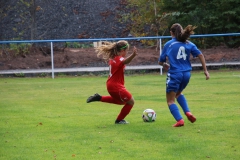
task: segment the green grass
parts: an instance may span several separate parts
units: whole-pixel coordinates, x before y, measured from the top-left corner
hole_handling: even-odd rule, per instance
[[[175,122],[167,107],[165,97],[165,82],[166,76],[161,76],[157,74],[134,75],[126,76],[125,79],[127,89],[132,93],[136,101],[134,107],[130,113],[125,119],[131,123],[128,125],[115,125],[114,121],[122,106],[97,102],[88,104],[86,102],[87,97],[97,92],[103,95],[107,95],[105,84],[107,76],[57,77],[55,79],[47,78],[0,78],[0,160],[50,160],[54,159],[61,160],[75,159],[94,160],[138,160],[142,159],[159,160],[159,159],[168,160],[176,159],[181,160],[200,160],[204,159],[219,160],[235,160],[240,158],[240,71],[226,71],[216,72],[211,71],[211,80],[206,81],[202,72],[193,72],[191,80],[189,85],[184,92],[190,106],[191,111],[197,118],[196,123],[192,124],[185,117],[185,127],[175,128],[171,127]],[[155,110],[157,114],[156,122],[152,123],[144,123],[141,118],[143,109],[151,108]]]

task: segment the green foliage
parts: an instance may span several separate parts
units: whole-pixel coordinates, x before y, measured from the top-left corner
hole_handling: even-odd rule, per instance
[[[202,37],[204,38],[190,38],[190,42],[191,41],[194,43],[200,48],[206,49],[207,48],[212,48],[214,46],[219,46],[223,45],[224,41],[224,38],[222,37],[204,37],[206,38]]]
[[[39,74],[39,77],[46,77],[47,75],[47,73],[43,73]]]
[[[66,76],[66,74],[64,73],[58,73],[57,76],[62,77]]]
[[[207,34],[230,33],[235,33],[239,32],[240,28],[239,23],[240,19],[239,14],[240,16],[239,0],[214,0],[210,1],[204,0],[200,2],[199,1],[181,0],[173,0],[171,1],[167,0],[163,0],[163,5],[160,12],[164,13],[171,14],[171,18],[169,18],[169,27],[174,23],[180,23],[183,27],[191,24],[197,26],[196,33],[199,34]],[[230,47],[240,47],[240,37],[225,37],[224,39],[225,44]],[[211,46],[215,44],[211,44],[212,40],[208,39],[210,40],[205,42],[204,46],[207,45]],[[220,43],[219,39],[213,40],[218,42],[216,43]],[[172,14],[176,12],[180,14]]]
[[[74,42],[66,42],[65,45],[65,47],[70,48],[89,48],[93,47],[93,44],[86,43]]]
[[[87,97],[97,92],[103,95],[108,95],[105,84],[107,77],[63,77],[54,79],[48,78],[0,78],[1,97],[0,106],[0,138],[1,142],[0,149],[0,159],[13,160],[19,159],[30,160],[73,159],[96,160],[170,160],[174,159],[183,160],[201,160],[205,159],[218,160],[234,160],[240,157],[240,140],[239,115],[240,71],[216,72],[210,72],[212,78],[206,82],[203,72],[193,72],[191,81],[184,93],[188,100],[191,110],[197,118],[197,121],[193,124],[187,121],[184,115],[185,126],[180,128],[174,128],[170,126],[176,122],[171,115],[166,103],[165,90],[165,81],[166,77],[158,74],[134,75],[125,77],[126,82],[126,86],[133,95],[135,100],[135,104],[129,115],[125,118],[131,123],[128,125],[115,125],[114,121],[123,106],[96,102],[88,104],[86,102]],[[152,123],[144,123],[141,118],[142,113],[145,108],[151,108],[155,110],[157,114],[156,122]]]
[[[210,1],[206,0],[201,1],[183,0],[128,0],[128,4],[129,12],[123,16],[123,20],[127,21],[131,20],[131,27],[130,29],[133,35],[137,37],[137,36],[162,35],[169,35],[168,28],[174,23],[180,23],[184,27],[190,24],[194,25],[199,27],[195,30],[196,34],[207,34],[230,33],[236,33],[240,31],[240,24],[239,26],[240,18],[240,13],[239,0],[214,0]],[[230,47],[240,47],[240,40],[239,36],[230,36],[232,37],[216,38],[212,38],[202,39],[199,47],[206,48],[221,44],[223,42]],[[145,44],[147,42],[141,41]]]
[[[28,43],[18,43],[20,44],[14,43],[10,43],[9,51],[10,49],[10,51],[14,51],[14,54],[17,55],[25,55],[29,53],[30,51],[30,49],[32,45]]]
[[[31,2],[26,1],[24,0],[20,0],[21,3],[25,5],[25,6],[29,8],[32,4],[32,2],[34,0],[31,0]]]
[[[15,76],[18,77],[25,77],[25,74],[23,73],[16,73]]]
[[[122,17],[122,21],[130,23],[129,29],[132,35],[136,37],[152,36],[156,36],[161,35],[165,32],[164,27],[166,24],[164,20],[162,15],[158,14],[162,4],[160,0],[155,0],[151,1],[147,0],[127,0],[128,4],[127,7],[130,11],[123,15]],[[148,45],[152,45],[156,44],[156,40],[151,40],[145,41],[147,40],[141,40],[141,42]]]
[[[14,12],[16,17],[19,17],[19,21],[16,24],[12,30],[16,32],[17,33],[13,34],[21,39],[24,37],[22,36],[26,37],[26,34],[31,34],[31,38],[32,40],[36,38],[35,35],[37,30],[36,25],[35,18],[36,20],[36,11],[37,7],[35,1],[37,0],[16,0],[18,1],[11,0],[12,5],[9,5],[2,10],[8,10],[8,12],[5,11],[6,14],[5,15],[1,14],[0,15],[0,17],[8,16],[6,15],[10,13],[10,12]],[[14,17],[11,17],[11,21],[15,20],[14,19]],[[31,32],[29,32],[29,28],[31,29]],[[2,12],[1,8],[0,10],[0,13]],[[27,27],[28,25],[29,27]]]

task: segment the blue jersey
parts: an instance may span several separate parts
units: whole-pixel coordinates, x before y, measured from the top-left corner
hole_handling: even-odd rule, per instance
[[[190,61],[190,54],[194,55],[193,56],[193,57],[197,57],[201,52],[196,46],[195,44],[189,41],[183,42],[177,41],[176,38],[173,38],[173,39],[167,42],[164,47],[160,57],[159,58],[159,62],[166,62],[167,57],[170,64],[170,67],[168,71],[170,73],[182,72],[187,71],[191,71],[192,69]]]

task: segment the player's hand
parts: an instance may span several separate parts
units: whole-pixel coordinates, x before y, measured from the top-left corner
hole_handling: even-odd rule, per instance
[[[168,70],[170,67],[171,66],[167,63],[163,63],[163,68],[164,70]]]
[[[207,81],[210,77],[209,73],[207,72],[209,71],[204,71],[205,77],[206,75],[206,79]]]
[[[134,45],[133,50],[133,54],[135,55],[139,54],[137,53],[137,49]]]

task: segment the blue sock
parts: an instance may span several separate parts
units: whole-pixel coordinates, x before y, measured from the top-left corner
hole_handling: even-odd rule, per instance
[[[187,101],[184,95],[182,93],[177,99],[178,102],[182,109],[183,109],[184,113],[189,112],[190,112],[187,102]]]
[[[174,103],[175,104],[171,104],[169,107],[171,113],[177,122],[178,121],[182,119],[182,117],[178,108],[176,104]]]

